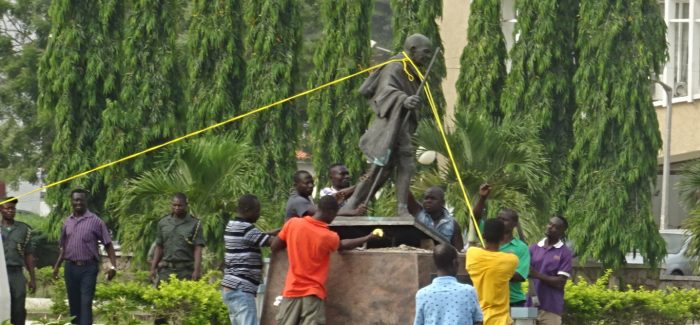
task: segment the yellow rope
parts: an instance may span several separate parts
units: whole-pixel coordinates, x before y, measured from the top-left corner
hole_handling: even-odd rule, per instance
[[[209,126],[163,143],[124,157],[101,165],[94,168],[46,185],[16,196],[17,199],[21,198],[46,189],[59,185],[117,164],[137,157],[213,129],[233,122],[268,109],[314,92],[334,85],[394,62],[402,62],[408,78],[413,79],[413,76],[406,70],[406,60],[411,64],[421,80],[425,79],[418,68],[406,53],[404,53],[404,59],[392,59],[349,75],[332,81],[275,102],[236,116],[224,121]],[[468,209],[471,218],[474,223],[480,242],[484,245],[483,239],[474,215],[472,209],[466,190],[462,182],[460,174],[450,147],[428,84],[426,83],[424,90],[445,145]],[[0,205],[12,201],[7,199],[0,203]]]
[[[444,143],[447,152],[453,169],[454,171],[470,216],[474,224],[475,229],[482,246],[485,246],[483,238],[476,219],[466,190],[461,178],[461,176],[455,160],[450,146],[437,109],[429,87],[428,83],[427,81],[424,89],[429,105],[432,110],[433,116],[436,122]],[[404,56],[410,64],[411,64],[421,80],[425,79],[423,75],[415,64],[408,55],[404,52]]]
[[[28,196],[32,194],[70,181],[120,163],[137,157],[202,133],[219,127],[279,105],[309,94],[314,92],[334,85],[357,76],[371,71],[394,62],[404,62],[406,59],[392,59],[349,75],[307,90],[286,98],[233,117],[229,119],[209,126],[163,143],[124,157],[117,160],[106,163],[94,168],[46,185],[16,196],[17,199]],[[0,205],[12,201],[9,199],[0,202]]]

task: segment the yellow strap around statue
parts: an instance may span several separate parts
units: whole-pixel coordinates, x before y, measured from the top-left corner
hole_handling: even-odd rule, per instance
[[[405,59],[392,59],[362,70],[346,76],[307,90],[286,98],[233,117],[229,119],[209,126],[168,141],[163,143],[113,161],[105,163],[94,168],[48,184],[25,193],[15,196],[18,199],[29,195],[70,181],[87,175],[117,164],[140,156],[194,136],[230,123],[290,101],[342,82],[394,62],[405,62]],[[1,205],[12,200],[6,199],[0,203]]]

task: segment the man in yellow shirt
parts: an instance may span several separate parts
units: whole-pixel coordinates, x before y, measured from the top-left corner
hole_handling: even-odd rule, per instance
[[[479,298],[479,302],[484,314],[484,325],[507,325],[511,324],[509,300],[509,281],[513,276],[518,264],[518,257],[511,253],[499,252],[500,245],[505,235],[505,225],[500,219],[490,219],[485,222],[483,234],[485,248],[471,247],[467,250],[466,263],[466,269],[473,282]]]

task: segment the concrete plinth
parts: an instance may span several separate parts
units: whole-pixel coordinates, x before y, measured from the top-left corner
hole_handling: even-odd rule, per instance
[[[432,252],[425,250],[411,250],[399,248],[387,248],[334,253],[331,258],[328,281],[326,285],[328,296],[326,303],[327,324],[361,324],[365,325],[396,324],[412,324],[415,312],[415,294],[418,289],[429,284],[436,272],[432,258]],[[261,325],[274,325],[278,309],[273,304],[277,296],[281,296],[288,267],[286,251],[272,256],[268,274],[261,319]],[[465,256],[460,254],[459,279],[463,282],[469,282],[464,268]]]

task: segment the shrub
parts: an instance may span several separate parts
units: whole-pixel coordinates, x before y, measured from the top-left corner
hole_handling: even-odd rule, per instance
[[[700,319],[700,290],[694,289],[684,289],[650,290],[643,288],[635,290],[630,287],[625,291],[621,291],[616,288],[610,289],[607,286],[612,271],[609,270],[593,284],[588,283],[580,277],[577,283],[567,282],[565,293],[565,306],[564,324],[684,324],[687,320]]]
[[[225,324],[229,322],[227,308],[224,304],[219,289],[220,281],[211,283],[207,280],[211,277],[207,274],[198,281],[179,280],[172,276],[169,281],[160,284],[160,290],[150,290],[145,292],[144,297],[147,300],[152,302],[155,309],[155,313],[157,317],[167,317],[171,323],[176,324],[191,325],[208,324]]]
[[[69,314],[69,308],[66,300],[67,298],[67,292],[63,275],[64,271],[62,266],[59,271],[59,275],[58,279],[53,281],[53,286],[51,290],[51,302],[52,300],[51,312],[56,315],[65,319]]]

